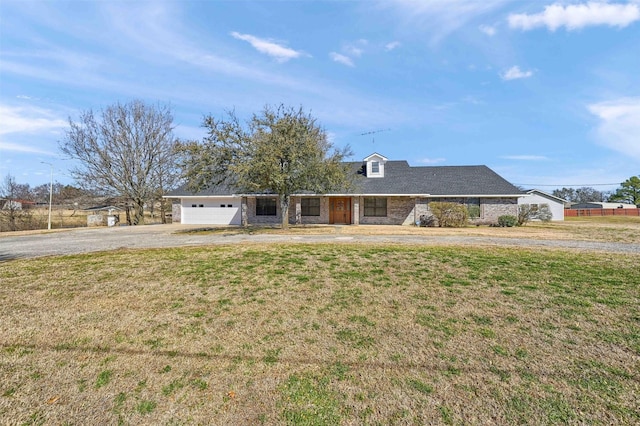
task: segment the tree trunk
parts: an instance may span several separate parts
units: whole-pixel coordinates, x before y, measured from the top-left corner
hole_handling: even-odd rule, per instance
[[[280,201],[282,220],[282,229],[288,229],[289,225],[289,217],[290,195],[280,195]]]
[[[161,198],[160,201],[160,206],[161,222],[162,224],[166,224],[167,223],[166,216],[166,208],[165,201],[167,201],[163,198]]]
[[[132,224],[135,225],[140,225],[144,224],[144,200],[136,199],[135,201],[134,199],[134,204],[133,208],[134,212],[132,220]]]

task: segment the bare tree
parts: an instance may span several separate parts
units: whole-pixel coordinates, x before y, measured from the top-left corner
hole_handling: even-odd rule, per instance
[[[282,218],[282,227],[287,229],[289,222],[289,209],[291,196],[299,191],[324,192],[335,189],[346,189],[351,183],[347,167],[342,160],[350,154],[349,148],[336,149],[328,139],[324,130],[311,115],[304,112],[302,108],[296,109],[280,105],[275,108],[266,105],[260,114],[256,114],[243,126],[233,112],[227,112],[227,119],[217,120],[211,116],[205,117],[203,126],[209,130],[203,144],[191,143],[183,147],[186,175],[191,187],[197,190],[222,183],[228,184],[242,191],[254,193],[270,193],[279,195]]]
[[[148,202],[154,202],[164,190],[173,188],[179,175],[176,171],[176,147],[178,142],[173,133],[173,117],[169,107],[160,105],[156,106],[148,105],[138,99],[128,103],[112,105],[101,111],[98,117],[90,110],[82,114],[78,122],[73,122],[70,118],[70,126],[60,147],[61,151],[72,159],[79,160],[80,165],[71,171],[78,184],[83,188],[106,195],[123,197],[133,207],[133,215],[127,215],[129,224],[136,225],[144,222],[144,205]]]
[[[0,184],[0,230],[5,231],[14,231],[26,229],[32,226],[31,221],[32,217],[30,211],[23,207],[23,201],[26,201],[29,195],[28,191],[29,185],[21,184],[17,183],[15,178],[8,173]]]

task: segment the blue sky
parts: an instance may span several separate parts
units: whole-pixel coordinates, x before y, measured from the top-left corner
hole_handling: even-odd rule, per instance
[[[607,191],[640,171],[640,0],[622,1],[425,0],[299,1],[50,1],[4,0],[0,2],[0,176],[13,175],[18,182],[36,185],[49,181],[49,163],[54,165],[54,180],[70,184],[69,163],[57,150],[70,119],[77,120],[81,112],[135,99],[171,105],[178,138],[201,139],[205,132],[200,126],[204,114],[218,116],[232,108],[242,118],[260,111],[265,104],[301,106],[319,120],[336,146],[350,145],[357,161],[375,151],[395,160],[407,160],[413,165],[488,165],[512,183],[550,191],[561,186],[591,186]]]

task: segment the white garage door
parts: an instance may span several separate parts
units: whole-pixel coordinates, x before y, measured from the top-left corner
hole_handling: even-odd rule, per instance
[[[182,203],[181,224],[187,224],[220,225],[241,225],[241,199],[230,197],[219,197],[217,198],[195,199],[183,199]]]

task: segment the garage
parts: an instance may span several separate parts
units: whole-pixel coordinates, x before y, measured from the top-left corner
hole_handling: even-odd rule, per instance
[[[241,197],[195,197],[193,198],[181,198],[181,224],[187,224],[218,225],[241,225]]]

